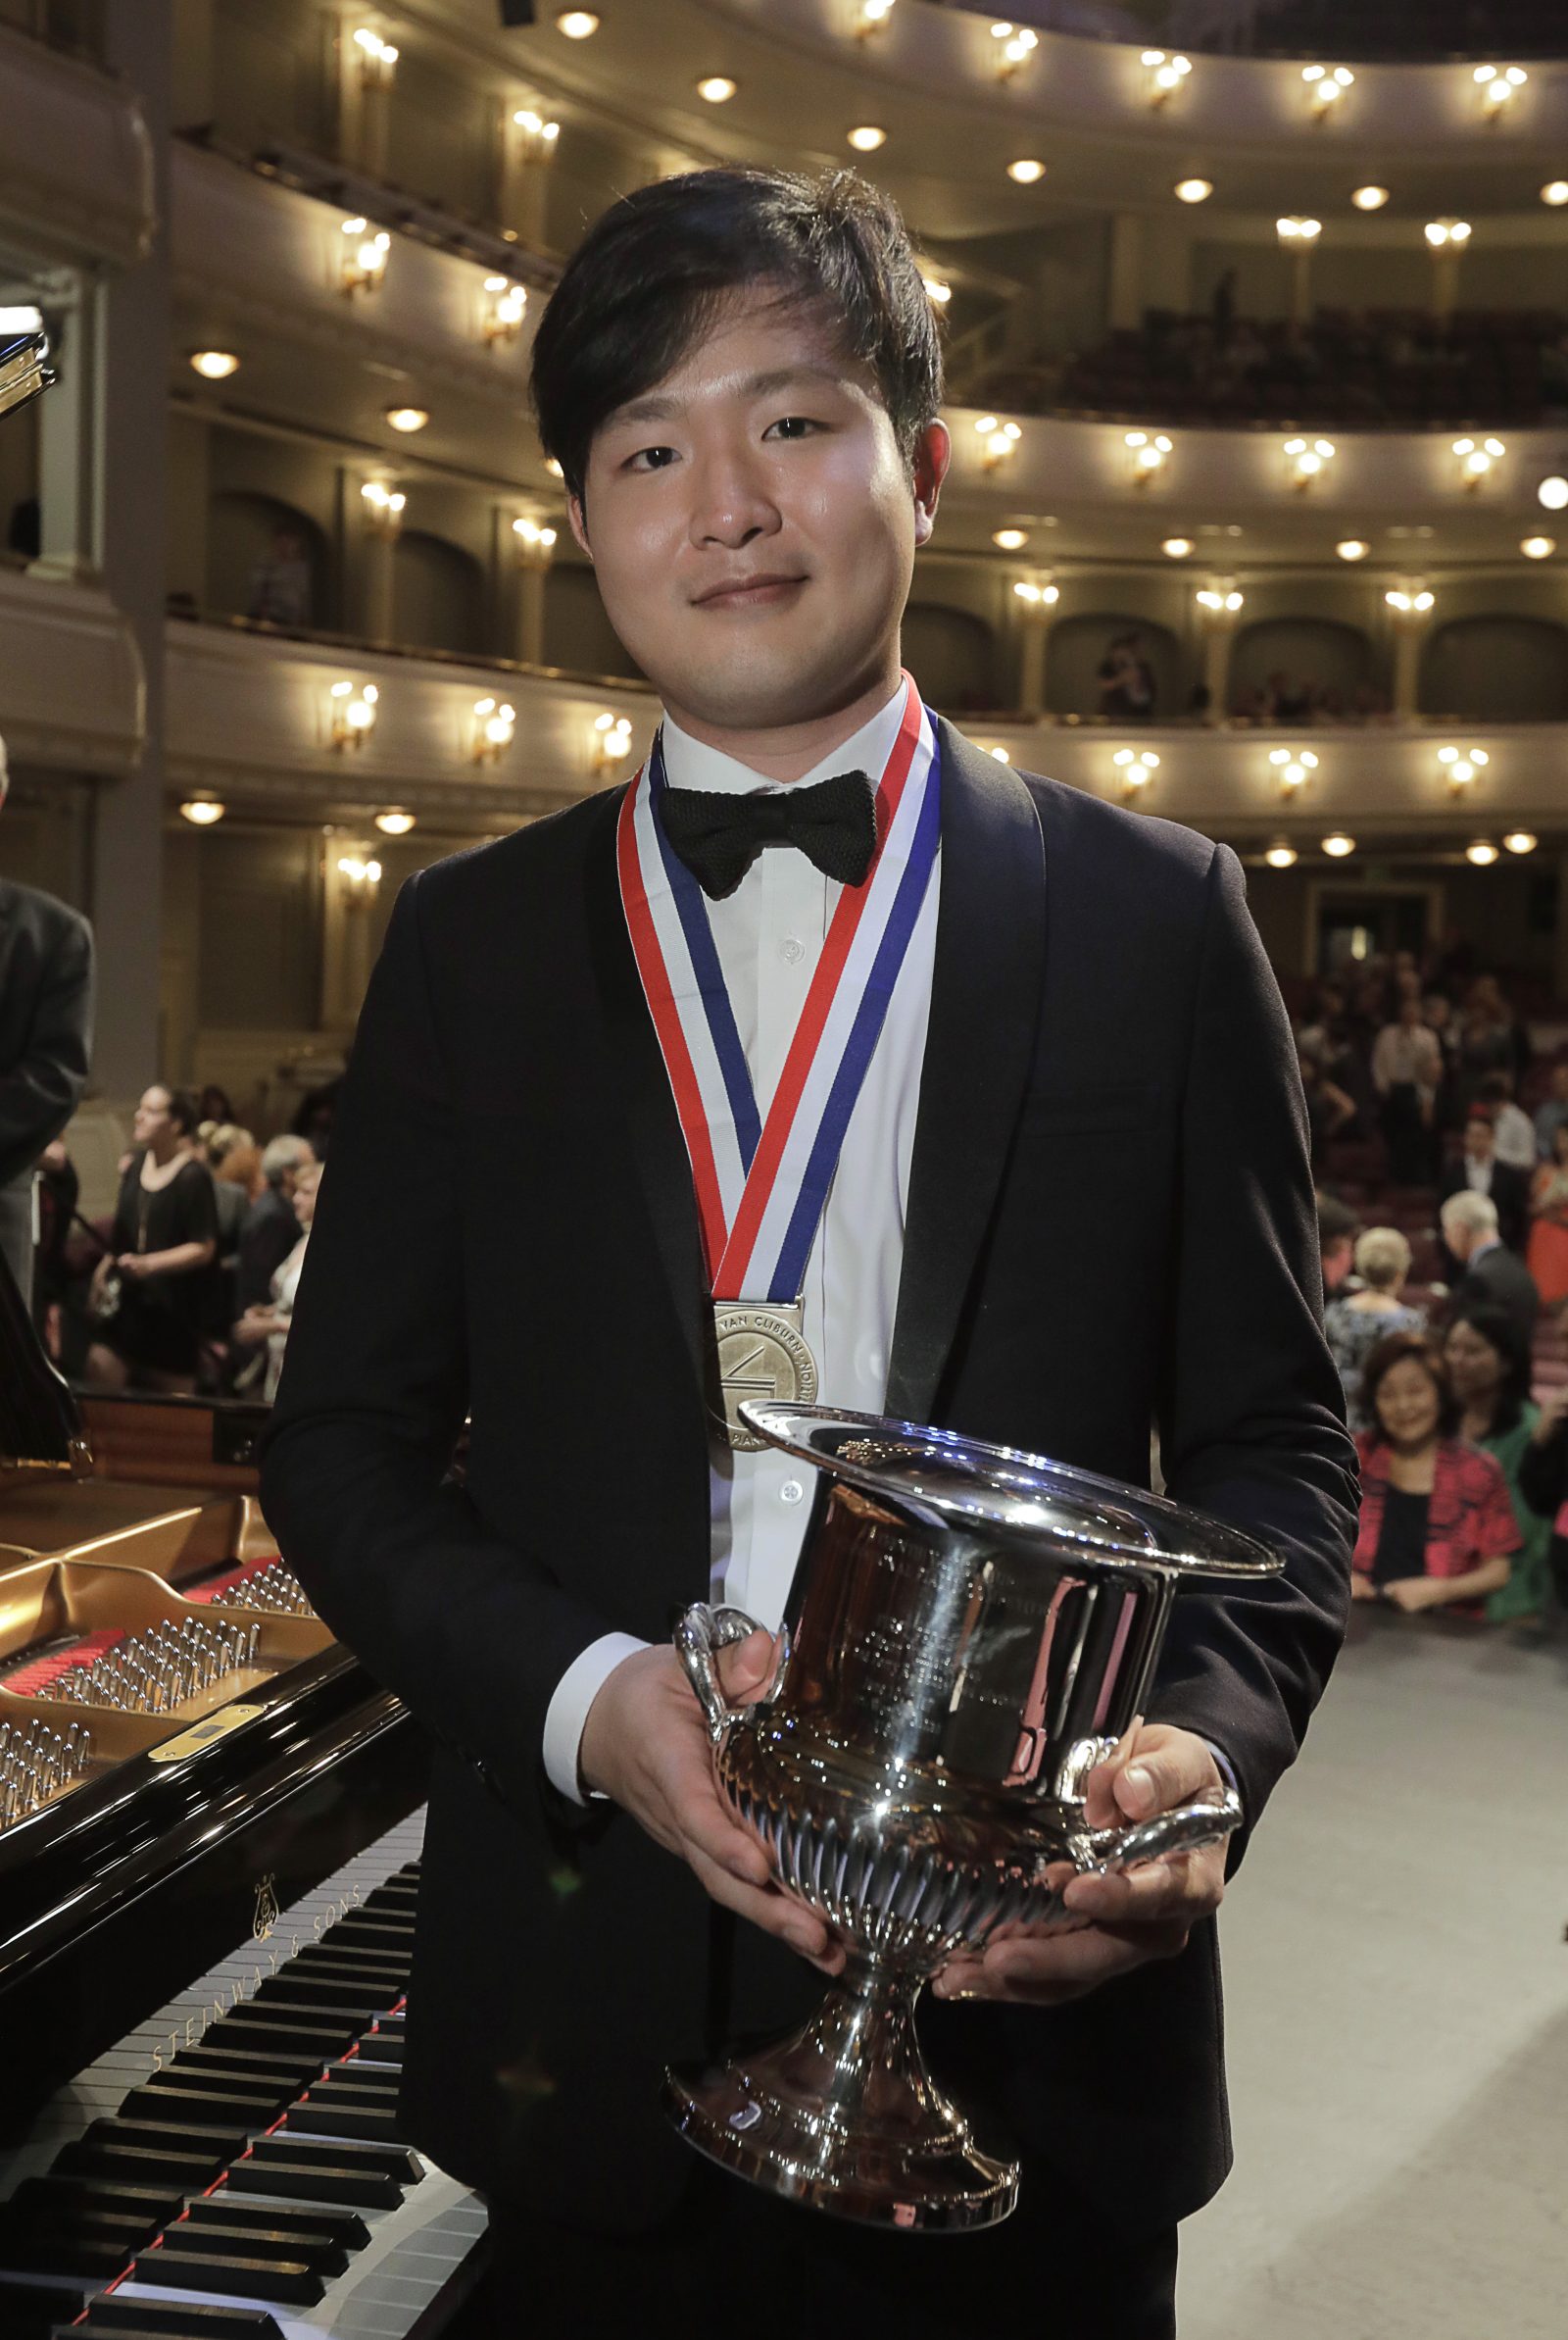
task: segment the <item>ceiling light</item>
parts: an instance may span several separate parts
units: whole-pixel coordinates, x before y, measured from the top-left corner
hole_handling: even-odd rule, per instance
[[[198,797],[185,799],[179,806],[180,815],[188,821],[197,826],[213,825],[224,817],[226,806],[221,800],[212,797]]]
[[[385,413],[385,418],[390,426],[402,433],[412,433],[422,429],[429,421],[429,411],[411,406],[388,408]]]
[[[1544,509],[1558,511],[1568,508],[1568,477],[1558,474],[1545,477],[1538,486],[1538,499]]]
[[[992,541],[997,547],[1005,551],[1015,551],[1023,548],[1028,542],[1027,532],[1022,529],[1014,527],[1005,527],[993,532]]]
[[[1544,535],[1531,535],[1521,540],[1520,549],[1523,555],[1532,560],[1543,560],[1550,557],[1556,551],[1556,543],[1553,538]]]
[[[1178,199],[1187,204],[1196,205],[1207,199],[1213,192],[1212,182],[1200,176],[1195,176],[1182,179],[1176,183],[1174,191]]]
[[[1478,839],[1466,847],[1466,859],[1475,866],[1486,867],[1495,863],[1500,856],[1496,845],[1485,839]]]
[[[1267,848],[1263,856],[1265,862],[1271,869],[1284,870],[1294,866],[1298,858],[1297,850],[1286,842],[1279,842]]]
[[[1193,540],[1180,536],[1174,536],[1164,540],[1161,548],[1166,557],[1175,560],[1180,560],[1189,557],[1195,549]]]
[[[1440,221],[1427,222],[1424,230],[1425,238],[1432,249],[1459,248],[1468,242],[1472,233],[1471,224],[1463,221]]]
[[[1321,839],[1321,849],[1329,858],[1341,859],[1351,855],[1355,850],[1355,839],[1345,832],[1334,832]]]
[[[1540,189],[1541,199],[1544,204],[1553,207],[1560,207],[1568,203],[1568,180],[1556,179],[1545,184]]]
[[[1007,174],[1016,183],[1028,185],[1036,183],[1047,174],[1047,166],[1043,161],[1033,158],[1020,158],[1006,165]]]
[[[241,362],[235,353],[220,350],[201,350],[191,354],[189,361],[192,368],[204,378],[211,380],[220,380],[232,375],[238,369]]]
[[[1354,190],[1351,200],[1355,207],[1364,212],[1373,212],[1382,208],[1390,201],[1390,189],[1376,184],[1366,184]]]
[[[1526,830],[1515,830],[1505,835],[1502,841],[1504,846],[1510,853],[1521,856],[1527,855],[1535,850],[1538,842],[1536,835]]]
[[[401,808],[387,808],[375,814],[374,822],[377,828],[387,835],[400,836],[407,834],[416,826],[416,817],[411,812]]]
[[[1340,541],[1335,547],[1338,557],[1348,563],[1358,562],[1366,558],[1370,550],[1370,545],[1364,540],[1351,538]]]
[[[887,135],[886,129],[878,125],[862,124],[852,128],[848,134],[848,141],[857,151],[865,152],[875,151],[885,142]]]
[[[724,75],[712,75],[700,80],[696,85],[698,95],[710,104],[720,104],[726,102],[736,94],[738,85],[734,79]]]
[[[581,40],[591,36],[599,27],[601,19],[595,14],[585,10],[569,10],[559,14],[556,20],[558,29],[568,39]]]

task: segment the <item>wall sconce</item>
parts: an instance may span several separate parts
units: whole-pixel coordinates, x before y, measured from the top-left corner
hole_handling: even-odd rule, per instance
[[[922,272],[922,281],[933,306],[940,310],[945,308],[951,302],[952,290],[951,284]]]
[[[1433,251],[1461,250],[1471,237],[1472,227],[1469,222],[1454,220],[1440,220],[1427,223],[1424,228],[1425,240]]]
[[[410,833],[416,824],[416,815],[402,807],[388,807],[374,814],[374,823],[378,830],[389,836],[399,837]]]
[[[1008,22],[999,21],[992,24],[990,29],[995,48],[995,71],[997,79],[1005,85],[1038,45],[1038,33],[1030,28],[1018,26]]]
[[[498,702],[492,695],[475,700],[472,707],[469,748],[469,760],[476,765],[496,764],[514,736],[515,711],[512,705]]]
[[[1356,840],[1347,833],[1336,831],[1321,839],[1321,851],[1331,859],[1344,859],[1353,854],[1356,848]]]
[[[1524,830],[1515,830],[1505,835],[1502,841],[1507,851],[1518,856],[1528,855],[1536,849],[1538,840],[1534,833]]]
[[[1354,82],[1354,74],[1343,65],[1330,69],[1320,65],[1311,65],[1302,69],[1301,79],[1308,85],[1313,118],[1322,123],[1338,106]]]
[[[1360,211],[1370,213],[1384,208],[1390,200],[1390,189],[1375,183],[1369,183],[1355,189],[1351,198],[1353,204]]]
[[[597,774],[613,771],[622,763],[630,750],[632,725],[629,718],[603,713],[595,719],[593,727],[592,770]]]
[[[1308,248],[1315,243],[1322,231],[1322,224],[1315,219],[1307,217],[1289,216],[1277,219],[1276,225],[1278,238],[1283,245],[1295,250]]]
[[[892,15],[896,0],[859,0],[853,29],[857,38],[863,38],[884,30]]]
[[[377,290],[384,278],[391,239],[389,232],[383,229],[370,233],[367,219],[358,217],[342,221],[341,233],[345,238],[357,239],[352,250],[345,252],[341,265],[340,285],[346,296],[352,298],[356,292]]]
[[[1492,123],[1498,121],[1510,107],[1529,79],[1529,73],[1518,65],[1502,68],[1483,64],[1473,69],[1473,80],[1478,90],[1484,119]]]
[[[1534,534],[1521,539],[1520,551],[1526,558],[1536,561],[1549,559],[1556,549],[1555,539],[1543,534]]]
[[[1271,750],[1268,758],[1281,797],[1288,803],[1293,801],[1298,791],[1307,783],[1319,765],[1319,759],[1315,752],[1307,750],[1297,752],[1286,747]]]
[[[480,324],[483,337],[493,347],[514,338],[520,330],[526,307],[527,294],[524,288],[501,274],[491,274],[483,279],[483,305]]]
[[[364,904],[378,885],[382,874],[381,865],[377,860],[365,858],[358,854],[349,854],[338,857],[335,867],[344,881],[347,902]]]
[[[1213,194],[1213,183],[1200,176],[1193,176],[1177,181],[1173,190],[1177,199],[1188,205],[1196,205],[1207,200]]]
[[[353,41],[360,53],[360,72],[362,86],[367,90],[381,90],[390,86],[399,52],[396,46],[388,42],[370,26],[359,26],[353,33]]]
[[[1265,865],[1276,870],[1285,870],[1294,866],[1298,859],[1297,849],[1282,839],[1268,847],[1263,854]]]
[[[1172,536],[1162,541],[1161,549],[1164,555],[1171,560],[1183,560],[1189,558],[1195,549],[1194,540],[1181,536]]]
[[[514,518],[512,526],[514,542],[514,553],[519,566],[526,569],[544,569],[549,567],[558,535],[556,528],[542,524],[528,516]]]
[[[1142,51],[1141,61],[1146,76],[1146,94],[1148,105],[1156,110],[1164,106],[1193,71],[1191,60],[1184,55],[1152,48]]]
[[[1497,862],[1499,855],[1497,846],[1487,839],[1477,839],[1465,848],[1466,860],[1477,867],[1489,867]]]
[[[1308,439],[1298,437],[1285,442],[1283,451],[1286,461],[1289,485],[1298,492],[1307,492],[1336,455],[1336,445],[1325,438]]]
[[[361,493],[367,529],[370,534],[391,538],[398,533],[407,500],[405,492],[390,489],[381,480],[368,480],[362,484]]]
[[[520,133],[518,143],[529,158],[548,160],[554,151],[560,132],[560,123],[544,117],[534,108],[518,108],[511,116],[512,124]]]
[[[1385,592],[1385,603],[1398,618],[1411,619],[1428,615],[1435,606],[1435,596],[1430,589],[1394,588]]]
[[[1237,615],[1245,605],[1245,595],[1232,586],[1223,584],[1200,589],[1195,596],[1198,605],[1209,618],[1216,621]]]
[[[226,806],[222,800],[209,795],[184,799],[180,804],[179,813],[188,822],[199,827],[211,826],[224,818]]]
[[[985,750],[993,759],[1005,766],[1010,766],[1011,760],[1009,751],[1004,747],[998,745],[993,745]]]
[[[1452,444],[1452,452],[1458,465],[1460,484],[1466,491],[1475,492],[1506,450],[1504,442],[1494,436],[1481,441],[1466,436],[1455,439]]]
[[[993,415],[976,419],[974,428],[984,442],[981,459],[982,469],[989,473],[1013,455],[1021,438],[1021,426],[1013,421],[1003,422]]]
[[[1015,581],[1012,588],[1013,594],[1023,605],[1027,614],[1040,615],[1058,604],[1059,588],[1053,582],[1044,579]]]
[[[1357,563],[1365,559],[1369,554],[1370,546],[1366,540],[1351,538],[1338,541],[1335,548],[1338,557],[1348,563]]]
[[[1115,752],[1111,760],[1120,776],[1120,793],[1124,802],[1135,801],[1149,785],[1161,761],[1159,756],[1152,751],[1138,751],[1125,748]]]
[[[1443,770],[1449,798],[1460,799],[1475,780],[1479,772],[1490,764],[1488,751],[1478,748],[1461,749],[1453,745],[1446,745],[1438,750],[1438,761]]]
[[[359,749],[374,728],[379,694],[377,686],[370,682],[360,688],[352,680],[342,679],[330,685],[330,745],[334,750]]]
[[[1163,470],[1173,450],[1173,442],[1169,436],[1139,431],[1125,432],[1123,441],[1128,457],[1133,483],[1137,487],[1143,488]]]
[[[241,361],[236,353],[219,350],[199,350],[191,354],[188,362],[203,379],[220,380],[229,378],[239,368]]]

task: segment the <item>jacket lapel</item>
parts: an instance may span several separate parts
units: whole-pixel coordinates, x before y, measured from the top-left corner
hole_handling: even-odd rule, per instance
[[[603,830],[590,844],[584,871],[586,920],[605,1026],[630,1128],[631,1151],[651,1220],[656,1249],[701,1394],[708,1369],[703,1301],[706,1285],[692,1173],[666,1072],[627,931],[615,862],[615,822],[624,789],[606,795]]]
[[[930,1419],[1011,1144],[1034,1049],[1043,984],[1046,935],[1046,868],[1039,817],[1024,781],[942,721],[938,724],[942,761],[940,891],[931,1004],[913,1148],[905,1247],[887,1393],[888,1414],[917,1421]]]

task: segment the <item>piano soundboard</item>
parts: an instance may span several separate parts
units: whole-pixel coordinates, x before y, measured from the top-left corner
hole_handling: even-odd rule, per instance
[[[398,2138],[396,2096],[423,1816],[420,1810],[359,1854],[250,1939],[106,2052],[43,2106],[20,2146],[0,2158],[0,2333],[10,2340],[433,2340],[476,2280],[487,2217],[479,2198]]]

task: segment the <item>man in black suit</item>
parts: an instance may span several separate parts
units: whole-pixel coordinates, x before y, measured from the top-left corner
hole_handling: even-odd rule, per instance
[[[91,931],[84,918],[49,894],[0,879],[0,1245],[24,1301],[30,1305],[34,1243],[34,1175],[38,1159],[69,1121],[87,1078],[93,1016],[93,955]],[[0,743],[0,807],[9,785],[4,747]]]
[[[700,1714],[667,1641],[671,1609],[714,1587],[776,1621],[805,1491],[780,1458],[732,1452],[714,1426],[712,1292],[728,1289],[728,1163],[747,1112],[762,1113],[841,909],[873,905],[897,842],[889,775],[939,785],[940,840],[801,1277],[800,1332],[820,1354],[822,1399],[934,1422],[1146,1484],[1152,1419],[1173,1492],[1270,1538],[1287,1562],[1277,1580],[1179,1602],[1147,1725],[1093,1784],[1101,1811],[1145,1817],[1235,1777],[1250,1821],[1295,1755],[1343,1633],[1357,1480],[1320,1310],[1305,1121],[1290,1031],[1227,850],[1000,764],[924,710],[899,664],[899,623],[950,455],[933,313],[897,214],[856,176],[710,172],[660,182],[616,203],[567,267],[534,343],[534,401],[612,624],[665,704],[656,753],[634,782],[424,872],[400,894],[343,1088],[262,1479],[265,1511],[324,1618],[424,1719],[435,1741],[403,2101],[410,2135],[491,2199],[497,2329],[526,2301],[541,2328],[683,2331],[722,2269],[720,2313],[779,2340],[841,2320],[957,2337],[1027,2311],[1065,2340],[1161,2340],[1172,2331],[1177,2220],[1210,2198],[1229,2166],[1214,1921],[1227,1865],[1217,1852],[1070,1888],[1082,1930],[996,1946],[937,1980],[922,2023],[937,2068],[1014,2132],[1025,2163],[1020,2210],[967,2244],[866,2230],[791,2209],[700,2162],[663,2124],[657,2100],[663,2062],[803,2016],[838,1955],[816,1920],[767,1887],[765,1861],[718,1801]],[[708,982],[662,990],[646,956],[654,900],[685,905],[665,943],[707,955]],[[732,1697],[759,1685],[769,1656],[763,1635],[725,1655]],[[685,1074],[670,1021],[728,1085]],[[447,1469],[466,1412],[472,1419],[464,1484]]]
[[[1474,1110],[1465,1122],[1461,1152],[1448,1163],[1439,1195],[1442,1202],[1461,1192],[1472,1192],[1492,1200],[1495,1210],[1500,1241],[1515,1251],[1523,1251],[1528,1229],[1530,1183],[1527,1173],[1497,1159],[1494,1132],[1489,1114]],[[1450,1268],[1455,1273],[1462,1262],[1450,1254]]]
[[[1442,1237],[1446,1251],[1461,1269],[1453,1293],[1454,1309],[1480,1304],[1502,1308],[1515,1325],[1527,1356],[1533,1347],[1540,1310],[1540,1294],[1525,1263],[1500,1240],[1497,1207],[1490,1197],[1464,1190],[1449,1196],[1441,1209]]]

